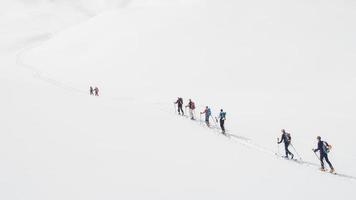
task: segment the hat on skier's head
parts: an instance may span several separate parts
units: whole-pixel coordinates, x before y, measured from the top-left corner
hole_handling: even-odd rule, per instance
[[[316,137],[318,138],[316,139],[321,140],[321,137],[319,136]]]
[[[281,132],[284,133],[285,133],[285,129],[282,129]]]
[[[219,110],[222,112],[223,112],[223,109]]]

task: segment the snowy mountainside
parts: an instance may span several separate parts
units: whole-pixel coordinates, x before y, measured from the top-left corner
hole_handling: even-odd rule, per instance
[[[3,131],[0,142],[0,199],[237,199],[286,199],[317,199],[353,199],[353,190],[356,184],[356,153],[353,147],[353,117],[356,111],[353,103],[356,97],[352,92],[355,85],[354,56],[356,52],[354,19],[356,7],[352,2],[283,1],[275,0],[267,2],[260,0],[248,1],[144,1],[132,1],[122,7],[91,17],[66,7],[52,7],[56,12],[46,19],[29,14],[27,27],[19,31],[24,22],[11,17],[1,19],[9,26],[7,38],[1,37],[3,48],[0,79],[5,97],[1,101]],[[214,129],[205,128],[204,124],[174,114],[173,102],[177,96],[193,99],[197,104],[197,118],[205,105],[211,106],[215,117],[221,107],[227,111],[227,127],[232,136],[227,138]],[[319,163],[310,149],[315,148],[317,134],[334,146],[329,156],[340,176],[317,171]],[[284,160],[274,155],[277,151],[283,152],[283,146],[275,143],[282,127],[291,132],[293,144],[303,158],[303,163]],[[89,85],[100,86],[100,97],[88,96]],[[36,37],[23,43],[17,36],[10,36],[15,32],[21,32],[21,38]],[[67,9],[67,17],[57,17]],[[9,37],[15,42],[7,42]],[[93,4],[82,4],[88,7]]]

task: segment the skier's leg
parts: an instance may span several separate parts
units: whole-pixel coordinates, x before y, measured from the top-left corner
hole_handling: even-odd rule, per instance
[[[220,125],[223,133],[225,134],[224,120],[220,119]]]
[[[224,124],[225,120],[221,120],[223,121],[223,131],[225,134],[225,125]]]
[[[205,116],[205,121],[207,126],[210,127],[209,118],[209,116]]]
[[[289,149],[290,143],[287,143],[287,153],[292,156],[291,157],[293,160],[294,155],[295,154],[291,153]]]
[[[330,169],[334,169],[331,163],[328,158],[328,156],[329,155],[325,154],[325,159],[328,164],[330,168]]]
[[[323,162],[324,158],[324,154],[322,152],[320,155],[321,169],[325,170],[323,169],[325,169],[324,164],[324,160]]]
[[[289,152],[288,148],[288,144],[286,143],[284,143],[285,147],[285,152],[286,156],[284,157],[288,158]]]
[[[180,105],[178,105],[178,112],[179,116],[181,113],[181,109],[182,109]]]

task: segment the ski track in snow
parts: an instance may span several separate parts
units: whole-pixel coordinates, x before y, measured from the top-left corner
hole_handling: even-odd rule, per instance
[[[239,144],[251,149],[257,150],[257,151],[279,158],[277,159],[282,159],[286,161],[294,162],[296,164],[302,165],[306,167],[310,168],[314,170],[319,168],[320,164],[315,163],[301,159],[299,160],[288,160],[284,158],[283,158],[274,151],[268,148],[253,142],[253,140],[247,137],[241,135],[235,134],[235,132],[236,131],[227,129],[227,135],[225,136],[221,133],[220,128],[216,122],[212,127],[213,128],[208,128],[205,124],[205,122],[200,119],[198,120],[191,120],[187,115],[183,116],[181,116],[176,113],[175,114],[181,119],[188,120],[215,133],[217,133],[221,136],[223,136],[231,140],[233,139],[234,142],[238,142]],[[330,175],[336,176],[341,178],[345,178],[351,180],[356,181],[356,176],[346,174],[338,173],[334,174],[326,172],[322,172],[325,174],[326,173]],[[155,105],[159,107],[157,108],[163,112],[173,114],[167,106],[164,110],[163,107],[162,109],[163,103],[156,103]]]
[[[26,46],[16,54],[16,64],[21,67],[30,71],[35,79],[42,81],[51,85],[55,87],[63,89],[69,92],[73,92],[79,94],[88,94],[87,91],[80,88],[76,88],[65,82],[54,78],[53,79],[51,75],[39,70],[36,66],[34,66],[27,64],[23,61],[23,58],[27,52],[28,52],[43,45],[47,41],[51,39],[56,34],[47,33],[41,34],[35,37],[36,39]],[[276,152],[270,149],[256,143],[252,139],[235,133],[236,131],[227,129],[228,134],[226,138],[235,142],[248,148],[253,149],[266,154],[285,160],[285,159],[280,157]],[[178,119],[189,120],[193,122],[201,127],[207,128],[208,130],[223,136],[220,132],[220,128],[218,124],[214,120],[214,125],[210,128],[206,127],[205,123],[201,119],[197,120],[190,120],[189,117],[179,117]],[[157,106],[160,111],[170,114],[172,114],[171,109],[172,108],[168,108],[167,104],[158,102],[154,103],[150,102],[141,101],[141,103]],[[314,171],[316,167],[320,165],[309,161],[300,160],[296,161],[292,160],[287,160],[306,167],[312,168]],[[119,100],[120,101],[133,102],[131,101],[137,100],[133,97],[126,97],[118,98],[113,96],[107,95],[104,99],[107,98],[115,101]],[[330,174],[341,178],[345,178],[351,180],[356,181],[356,176],[340,173],[335,174]],[[102,96],[99,98],[103,99]]]
[[[34,66],[26,64],[23,60],[23,58],[27,52],[32,50],[43,45],[47,41],[51,39],[55,35],[48,33],[49,34],[39,35],[36,41],[29,45],[23,48],[16,56],[16,64],[21,67],[31,71],[34,78],[44,82],[52,85],[52,86],[66,90],[69,92],[74,92],[80,94],[87,94],[87,91],[79,88],[76,88],[55,78],[51,78],[51,76],[39,70]],[[277,153],[270,149],[253,142],[253,140],[247,137],[240,135],[235,134],[235,131],[227,129],[227,136],[224,136],[230,140],[232,139],[239,144],[248,147],[246,148],[254,149],[266,154],[270,155],[275,156],[280,159],[285,159],[280,157]],[[217,122],[214,121],[214,125],[210,128],[206,127],[205,123],[201,119],[197,120],[190,120],[189,117],[184,117],[180,116],[180,119],[185,119],[194,122],[201,127],[207,128],[208,130],[221,135],[220,128]],[[292,160],[286,160],[301,165],[314,169],[320,165],[309,161],[300,160],[296,161]],[[147,104],[152,104],[159,107],[158,109],[166,113],[173,114],[168,108],[164,109],[161,107],[165,105],[162,103],[154,103],[144,102]],[[332,175],[356,181],[356,177],[351,175],[343,174],[339,173],[333,174],[329,173]],[[108,96],[106,97],[112,100],[126,100],[130,101],[135,100],[133,97],[129,98],[117,98]]]
[[[52,38],[55,37],[56,33],[52,34],[53,33],[42,33],[44,34],[39,34],[35,36],[32,37],[36,39],[34,39],[28,44],[23,47],[16,55],[16,65],[25,69],[31,72],[33,77],[34,78],[38,80],[42,81],[55,87],[63,89],[66,91],[79,94],[88,94],[88,91],[81,88],[78,88],[70,85],[70,84],[55,78],[52,78],[53,76],[38,69],[36,66],[30,65],[24,62],[23,59],[27,52],[29,52],[32,50],[42,46],[48,41]],[[133,97],[120,97],[120,98],[112,96],[106,96],[106,98],[117,101],[117,100],[122,101],[127,101],[127,102],[135,100]]]
[[[30,45],[24,47],[20,52],[16,54],[16,64],[21,67],[31,71],[33,75],[34,78],[45,82],[57,87],[59,87],[69,91],[85,94],[84,93],[86,92],[80,89],[76,88],[75,88],[63,82],[53,78],[49,75],[37,69],[35,66],[29,65],[24,62],[23,63],[23,58],[27,52],[32,50],[43,45],[46,41],[50,40],[53,36],[52,34],[48,33],[47,34],[39,35],[35,41]]]

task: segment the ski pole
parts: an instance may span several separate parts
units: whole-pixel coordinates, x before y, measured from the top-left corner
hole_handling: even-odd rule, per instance
[[[221,128],[220,124],[217,117],[215,117],[215,120],[217,125],[217,129],[220,130]]]
[[[213,116],[210,116],[212,119],[215,125],[215,128],[218,129],[218,125],[216,121],[215,121]]]
[[[301,160],[303,160],[299,154],[296,150],[292,143],[291,144],[291,145],[294,150],[300,159]]]
[[[314,150],[313,151],[313,152],[318,159],[319,161],[320,159],[319,157]]]
[[[279,156],[280,154],[279,142],[279,138],[277,136],[277,150]]]

